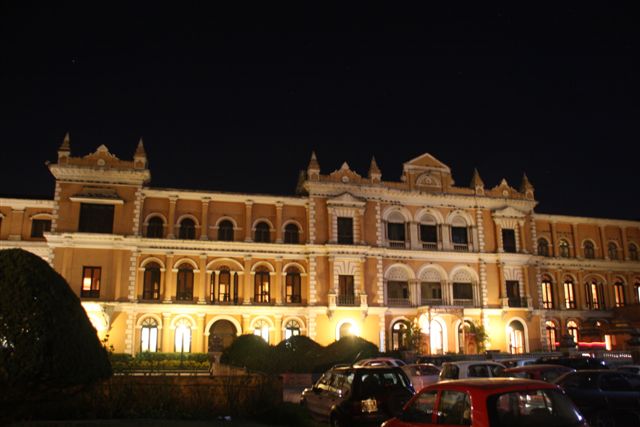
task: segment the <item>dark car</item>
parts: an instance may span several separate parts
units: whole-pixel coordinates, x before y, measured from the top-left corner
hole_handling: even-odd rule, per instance
[[[640,426],[640,375],[612,370],[583,370],[565,374],[553,382],[562,388],[586,417],[592,426],[623,427],[623,426],[634,427]]]
[[[371,367],[337,367],[325,372],[312,388],[308,388],[303,391],[301,397],[301,403],[310,413],[313,417],[329,421],[332,426],[355,425],[380,425],[383,421],[399,414],[407,401],[412,397],[415,392],[408,378],[401,368],[388,366],[375,366]]]
[[[382,427],[417,427],[462,426],[485,427],[587,427],[583,417],[576,408],[570,398],[566,396],[558,386],[544,382],[524,379],[508,378],[477,378],[473,379],[444,381],[424,388],[409,401],[401,415],[384,423]]]
[[[535,363],[538,364],[547,364],[562,365],[576,370],[591,369],[608,369],[609,367],[603,359],[593,357],[581,356],[551,356],[547,357],[542,357],[537,359]]]
[[[534,364],[523,366],[510,368],[506,369],[502,372],[502,376],[538,380],[550,382],[564,374],[575,371],[575,369],[560,365]]]

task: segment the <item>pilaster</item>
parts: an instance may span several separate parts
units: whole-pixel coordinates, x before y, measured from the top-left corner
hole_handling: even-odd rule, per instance
[[[276,243],[283,243],[282,228],[283,203],[283,202],[279,201],[275,203],[276,211]]]
[[[253,241],[251,233],[252,231],[252,219],[253,221],[252,211],[253,201],[248,199],[245,203],[245,242],[251,242]]]
[[[201,231],[200,240],[208,240],[208,229],[209,231],[208,220],[209,204],[211,199],[210,197],[202,197],[202,204]]]
[[[168,229],[168,233],[167,238],[171,239],[175,239],[175,215],[176,207],[178,196],[169,196],[169,208]]]

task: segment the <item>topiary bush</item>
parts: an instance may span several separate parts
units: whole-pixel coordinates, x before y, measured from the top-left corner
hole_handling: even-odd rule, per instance
[[[288,339],[281,342],[273,348],[273,353],[275,368],[276,372],[280,373],[284,372],[301,373],[307,373],[312,372],[322,353],[324,347],[306,336],[293,336]]]
[[[274,371],[274,360],[272,356],[272,347],[261,338],[255,335],[248,334],[237,337],[229,347],[224,350],[220,360],[221,363],[228,364],[240,367],[245,367],[250,370],[269,373]]]
[[[79,300],[65,280],[40,257],[20,249],[0,250],[0,341],[0,403],[8,406],[15,402],[44,399],[60,392],[67,392],[109,377],[112,373],[106,349],[102,345]]]

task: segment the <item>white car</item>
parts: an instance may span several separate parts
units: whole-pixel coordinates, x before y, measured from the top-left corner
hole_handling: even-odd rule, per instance
[[[438,382],[440,372],[440,368],[433,364],[423,363],[418,363],[414,364],[407,364],[401,368],[410,379],[415,390],[417,391],[428,385]]]
[[[483,378],[500,377],[506,366],[496,362],[479,360],[477,361],[465,361],[447,362],[443,363],[439,377],[440,381],[453,379],[476,378]]]
[[[537,358],[516,358],[512,359],[503,359],[499,360],[499,363],[503,364],[505,367],[510,368],[520,367],[529,365],[536,364],[536,362]]]
[[[406,365],[406,363],[400,359],[393,358],[387,357],[381,357],[377,358],[362,359],[354,364],[353,363],[353,367],[379,366],[389,366],[402,367]]]

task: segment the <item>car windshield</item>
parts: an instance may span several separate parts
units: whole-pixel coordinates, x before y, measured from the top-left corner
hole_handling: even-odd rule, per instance
[[[386,389],[397,387],[408,388],[409,386],[404,376],[400,372],[388,370],[390,371],[363,371],[359,374],[361,375],[358,390],[358,396],[363,397],[384,393]]]
[[[557,390],[551,389],[541,389],[539,390],[530,390],[516,391],[490,396],[487,401],[487,406],[491,427],[571,427],[579,425],[582,421],[581,416],[568,397]]]

